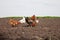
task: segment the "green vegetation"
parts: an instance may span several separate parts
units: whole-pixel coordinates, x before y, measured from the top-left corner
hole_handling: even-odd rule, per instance
[[[60,16],[35,16],[38,18],[60,18]],[[6,18],[22,18],[24,16],[11,16],[9,17],[3,17]]]
[[[37,16],[37,18],[60,18],[60,16]]]

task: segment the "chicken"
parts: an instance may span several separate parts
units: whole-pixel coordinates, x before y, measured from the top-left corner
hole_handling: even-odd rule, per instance
[[[34,14],[33,16],[29,18],[30,17],[26,17],[25,19],[28,25],[30,26],[34,26],[39,22],[36,18]]]
[[[34,14],[31,18],[31,20],[33,20],[32,26],[35,26],[39,21],[39,19],[38,21],[35,15]]]
[[[34,22],[36,18],[34,14],[31,18]]]
[[[10,19],[9,22],[13,27],[17,25],[18,24],[19,24],[21,23],[16,20]]]

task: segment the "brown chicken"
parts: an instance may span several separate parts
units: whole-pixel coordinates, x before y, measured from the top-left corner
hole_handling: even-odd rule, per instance
[[[16,20],[11,19],[10,18],[9,23],[14,27],[18,24],[19,24],[21,23]]]
[[[31,18],[31,20],[35,21],[36,18],[34,14]]]
[[[34,27],[36,24],[36,19],[35,15],[31,16],[30,18],[28,17],[25,18],[28,25]]]

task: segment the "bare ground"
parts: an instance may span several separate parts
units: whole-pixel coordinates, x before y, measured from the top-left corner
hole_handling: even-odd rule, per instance
[[[39,18],[39,23],[34,27],[26,27],[25,28],[26,24],[19,24],[15,27],[12,27],[8,22],[10,18],[0,18],[0,40],[50,40],[48,39],[55,40],[60,40],[60,18]],[[13,18],[16,20],[22,19],[20,18]]]

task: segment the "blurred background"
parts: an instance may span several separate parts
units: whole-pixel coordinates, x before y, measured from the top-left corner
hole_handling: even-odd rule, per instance
[[[30,16],[35,14],[37,16],[60,16],[60,0],[0,0],[0,17],[14,16]]]

